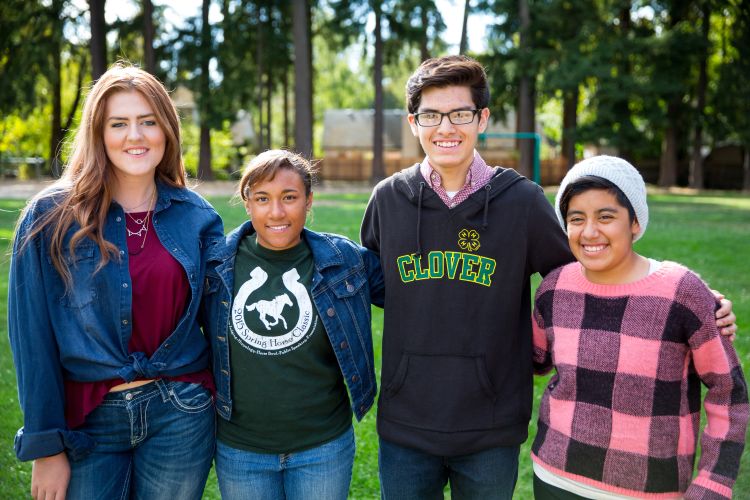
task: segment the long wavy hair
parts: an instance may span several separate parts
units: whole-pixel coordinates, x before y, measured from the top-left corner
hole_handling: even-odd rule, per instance
[[[69,287],[73,277],[63,255],[65,236],[74,224],[79,227],[68,240],[69,252],[74,255],[76,246],[83,238],[91,238],[98,246],[102,255],[96,271],[104,267],[112,258],[119,258],[118,248],[104,238],[104,227],[108,210],[112,201],[115,176],[111,162],[106,153],[103,136],[108,98],[117,92],[138,92],[147,100],[166,138],[164,155],[156,170],[155,177],[166,184],[177,187],[186,187],[186,175],[182,159],[179,116],[164,86],[152,75],[136,67],[123,63],[117,63],[101,76],[92,87],[86,98],[79,127],[72,145],[72,152],[60,179],[49,188],[32,199],[21,217],[41,199],[50,198],[54,201],[52,208],[45,212],[26,235],[25,244],[42,232],[48,237],[52,263]]]

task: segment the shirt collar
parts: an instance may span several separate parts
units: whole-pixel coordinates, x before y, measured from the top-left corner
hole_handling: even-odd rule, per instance
[[[466,179],[462,189],[468,186],[472,186],[474,179],[480,179],[482,171],[489,168],[475,149],[472,162],[467,172]],[[426,156],[420,165],[420,171],[423,177],[431,188],[442,187],[442,179],[439,173],[433,168],[429,162],[429,157]]]

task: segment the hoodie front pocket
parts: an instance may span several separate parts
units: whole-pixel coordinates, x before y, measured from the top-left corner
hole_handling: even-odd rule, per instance
[[[385,418],[424,429],[440,431],[462,431],[479,430],[491,428],[494,422],[494,410],[497,396],[488,376],[483,356],[459,356],[404,353],[392,380],[384,386],[380,409],[381,414]]]

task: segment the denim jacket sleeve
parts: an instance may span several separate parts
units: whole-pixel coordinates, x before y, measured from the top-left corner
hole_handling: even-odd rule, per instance
[[[25,423],[15,436],[15,450],[19,460],[30,460],[59,453],[67,448],[86,450],[93,447],[93,441],[85,434],[68,430],[65,423],[63,374],[57,345],[52,324],[55,319],[50,316],[44,284],[49,267],[42,262],[46,258],[43,251],[42,235],[38,234],[25,244],[26,238],[36,219],[36,205],[31,205],[19,225],[13,246],[8,287],[8,325],[11,348],[16,369],[19,399]]]

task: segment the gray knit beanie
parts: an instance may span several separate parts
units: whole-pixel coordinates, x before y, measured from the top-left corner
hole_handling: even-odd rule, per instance
[[[636,168],[626,161],[617,157],[601,155],[586,159],[576,164],[566,175],[562,181],[555,199],[555,210],[559,221],[564,231],[566,231],[566,225],[560,210],[560,199],[567,186],[583,176],[595,176],[603,178],[615,184],[625,195],[633,208],[641,230],[633,237],[636,242],[644,233],[648,224],[649,215],[646,197],[646,187],[642,177]]]

